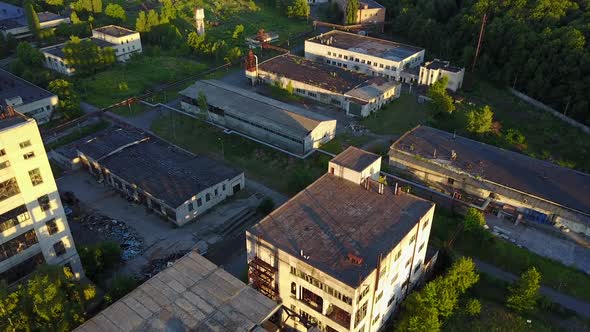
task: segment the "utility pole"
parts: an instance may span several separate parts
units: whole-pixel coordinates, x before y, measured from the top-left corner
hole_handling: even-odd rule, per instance
[[[567,97],[567,101],[564,111],[564,115],[567,115],[567,112],[570,104],[571,98],[571,96],[569,96]]]
[[[483,13],[482,21],[479,35],[478,42],[475,55],[472,66],[472,73],[475,69],[476,63],[478,58],[483,38],[485,27],[487,20],[487,13]]]
[[[222,138],[218,138],[219,142],[220,141],[221,144],[222,156],[224,160],[224,147]]]

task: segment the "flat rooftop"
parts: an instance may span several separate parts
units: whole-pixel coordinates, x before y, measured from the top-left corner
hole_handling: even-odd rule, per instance
[[[47,47],[40,49],[41,52],[44,52],[55,56],[61,58],[65,58],[65,54],[63,50],[65,45],[65,43],[61,43],[63,44],[59,44]],[[106,47],[112,47],[117,45],[99,38],[91,37],[90,38],[86,38],[82,39],[82,41],[89,40],[99,47],[103,48]]]
[[[455,67],[450,65],[449,62],[437,60],[432,60],[434,61],[427,62],[425,65],[426,68],[435,70],[439,69],[443,69],[447,71],[452,72],[459,73],[462,69],[463,68]]]
[[[395,196],[391,187],[386,186],[382,195],[378,193],[377,183],[372,182],[368,190],[357,184],[330,174],[326,174],[278,208],[249,230],[252,235],[261,237],[265,241],[295,257],[300,257],[301,250],[308,258],[305,262],[338,280],[354,288],[358,287],[363,280],[375,269],[380,255],[389,253],[410,231],[427,212],[433,207],[434,203],[406,194]],[[363,263],[359,265],[352,263],[348,258],[349,253],[363,258]]]
[[[507,187],[520,191],[575,210],[590,214],[590,175],[554,164],[546,161],[535,159],[519,153],[503,149],[440,130],[425,126],[419,126],[406,134],[392,145],[391,149],[397,150],[421,157],[431,162],[450,166],[458,170]],[[450,160],[452,149],[457,155],[456,160]],[[433,153],[436,149],[437,159],[433,159]]]
[[[387,40],[380,39],[337,30],[333,30],[326,33],[310,38],[307,41],[332,47],[377,57],[398,62],[410,57],[425,50],[422,48],[403,44]]]
[[[364,170],[369,166],[379,159],[381,156],[358,148],[353,146],[349,146],[346,150],[339,154],[331,160],[332,163],[360,172]]]
[[[29,118],[17,112],[11,115],[9,115],[5,109],[0,104],[0,130],[3,130],[22,123],[29,121]]]
[[[0,106],[6,106],[6,100],[18,97],[22,99],[23,104],[27,104],[47,98],[56,96],[54,94],[27,81],[4,70],[0,69]],[[16,105],[17,109],[20,105]]]
[[[95,31],[109,35],[115,37],[122,37],[130,35],[137,33],[136,31],[132,30],[122,27],[114,25],[109,25],[101,27],[93,29],[95,30]]]
[[[223,181],[238,176],[241,172],[204,156],[194,156],[169,145],[158,139],[134,130],[117,127],[113,127],[100,132],[83,144],[78,147],[78,151],[90,157],[119,177],[130,183],[134,184],[174,208],[179,206],[199,192]]]
[[[65,17],[63,17],[57,14],[50,12],[47,11],[43,12],[37,12],[40,22],[43,23],[52,21],[65,19]]]
[[[171,266],[159,273],[73,331],[84,332],[94,332],[163,331],[170,332],[193,331],[251,331],[270,317],[281,306],[255,290],[193,251],[178,260]]]
[[[300,82],[327,90],[336,93],[350,95],[355,98],[369,100],[382,94],[383,90],[400,84],[396,82],[390,82],[384,78],[374,77],[340,68],[332,66],[322,62],[317,62],[301,57],[289,54],[284,54],[270,59],[263,62],[259,65],[259,69],[291,80]]]
[[[226,113],[260,123],[264,123],[268,127],[274,127],[276,130],[297,138],[302,138],[306,136],[319,125],[322,121],[336,121],[326,117],[306,110],[299,107],[287,104],[258,94],[247,90],[243,89],[215,80],[201,80],[182,91],[178,93],[191,98],[196,98],[201,91],[206,95],[208,104],[222,110]]]
[[[18,18],[12,19],[12,18],[0,20],[0,30],[6,30],[13,29],[26,26],[26,21],[21,17],[22,18]]]

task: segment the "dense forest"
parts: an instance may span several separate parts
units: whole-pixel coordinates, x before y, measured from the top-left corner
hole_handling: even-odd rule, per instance
[[[395,36],[403,36],[428,50],[427,57],[438,57],[452,60],[456,64],[464,66],[470,70],[472,65],[482,21],[485,13],[487,19],[480,52],[475,70],[481,76],[492,80],[501,85],[511,86],[586,124],[590,124],[590,106],[589,102],[590,80],[590,51],[586,41],[590,34],[590,0],[399,0],[382,0],[388,11],[388,20],[393,21],[392,29]]]

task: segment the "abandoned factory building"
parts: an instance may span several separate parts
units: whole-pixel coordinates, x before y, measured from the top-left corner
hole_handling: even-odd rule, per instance
[[[428,269],[434,255],[426,255],[435,204],[402,192],[395,184],[387,185],[380,181],[381,156],[351,146],[328,163],[328,172],[277,209],[248,231],[246,237],[250,281],[254,287],[296,313],[287,320],[287,325],[305,331],[305,326],[315,325],[322,331],[378,331]]]
[[[402,169],[440,191],[461,199],[478,203],[481,208],[506,219],[562,225],[569,227],[573,231],[590,235],[590,175],[486,144],[426,126],[419,126],[405,134],[391,146],[389,154],[390,158],[390,165]]]
[[[244,173],[228,167],[218,162],[203,156],[195,156],[165,143],[156,138],[137,131],[115,127],[101,132],[77,148],[81,162],[91,173],[131,198],[145,205],[179,226],[187,223],[243,188],[245,183]]]
[[[200,113],[198,99],[200,95],[205,96],[208,107],[206,114],[210,121],[231,130],[242,133],[272,145],[297,154],[303,155],[334,138],[336,130],[336,120],[269,98],[247,90],[232,86],[216,80],[205,80],[197,82],[180,93],[182,97],[181,106],[187,113]]]
[[[254,61],[247,61],[246,75],[252,82],[261,81],[271,85],[279,83],[284,87],[291,85],[294,93],[309,98],[325,103],[334,105],[346,111],[347,115],[361,116],[365,117],[378,110],[384,105],[393,99],[399,97],[401,90],[401,84],[381,77],[373,77],[328,64],[333,60],[326,60],[327,63],[314,61],[289,54],[284,54],[265,61],[256,66]]]

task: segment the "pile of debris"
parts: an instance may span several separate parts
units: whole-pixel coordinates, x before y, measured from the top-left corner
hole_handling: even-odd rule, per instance
[[[154,259],[150,261],[147,265],[143,267],[141,272],[143,276],[146,280],[170,266],[177,260],[185,255],[190,251],[184,249],[183,251],[179,251],[171,254],[163,258]]]
[[[129,227],[123,222],[115,220],[105,216],[94,214],[89,214],[84,216],[80,219],[80,223],[89,230],[98,234],[98,236],[105,240],[117,242],[121,246],[122,252],[122,260],[127,261],[141,254],[143,250],[143,240],[133,229]]]

